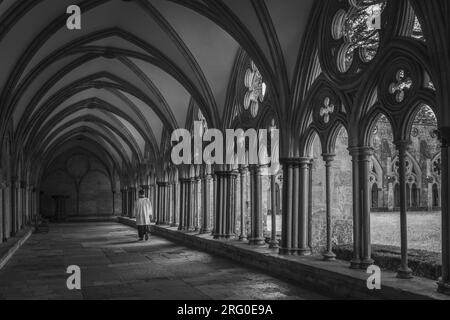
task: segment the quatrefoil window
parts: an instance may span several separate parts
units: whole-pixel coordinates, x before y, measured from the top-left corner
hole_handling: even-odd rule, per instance
[[[411,78],[406,76],[406,74],[404,70],[399,70],[396,75],[396,82],[391,83],[389,87],[389,93],[395,95],[395,99],[397,103],[400,103],[404,101],[406,95],[406,91],[410,89],[412,87],[413,83],[412,79]]]
[[[335,106],[331,101],[329,97],[327,97],[324,99],[323,106],[320,110],[320,117],[322,117],[325,124],[329,123],[331,114],[333,114],[335,110]]]
[[[244,84],[248,90],[245,96],[244,101],[244,106],[245,110],[250,109],[252,116],[255,117],[258,115],[259,107],[259,103],[263,102],[266,92],[266,85],[263,81],[263,79],[259,71],[254,62],[251,62],[251,68],[247,69]]]
[[[338,50],[337,55],[337,64],[339,71],[344,73],[348,71],[354,60],[354,53],[359,51],[361,60],[365,62],[371,61],[375,56],[378,50],[380,41],[381,17],[383,11],[386,5],[386,1],[372,0],[348,0],[349,6],[347,11],[341,9],[335,14],[332,25],[332,37],[336,40],[343,39],[343,43]]]

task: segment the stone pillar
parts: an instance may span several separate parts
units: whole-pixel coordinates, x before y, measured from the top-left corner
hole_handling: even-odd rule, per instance
[[[294,199],[299,198],[300,205],[298,214],[299,218],[298,229],[298,234],[299,238],[298,243],[298,255],[302,256],[311,255],[311,249],[308,242],[309,238],[309,224],[308,220],[309,208],[309,191],[310,169],[311,159],[307,158],[299,158],[299,179],[295,179],[295,184],[299,183],[299,187],[300,193],[298,198],[294,193]],[[298,188],[296,186],[294,190]],[[298,167],[297,165],[294,167]]]
[[[262,181],[261,177],[262,173],[262,168],[258,165],[251,165],[250,168],[251,197],[251,225],[249,241],[249,245],[265,245],[265,241],[263,233],[262,208]]]
[[[292,243],[293,209],[292,204],[293,194],[294,166],[294,162],[290,159],[282,159],[283,170],[282,207],[282,227],[281,242],[279,252],[281,254],[293,254],[297,248],[293,248]]]
[[[362,241],[361,236],[360,201],[360,190],[359,167],[359,148],[353,147],[349,148],[349,152],[352,158],[352,183],[353,191],[352,189],[353,211],[353,255],[352,259],[350,263],[350,268],[355,269],[359,269],[361,266],[361,247]]]
[[[180,179],[180,184],[179,182],[180,187],[180,191],[179,210],[179,217],[178,230],[184,230],[185,222],[185,181],[184,179]]]
[[[450,295],[450,207],[449,203],[450,195],[449,162],[450,158],[449,156],[450,138],[450,127],[440,128],[441,137],[442,141],[441,152],[441,195],[442,217],[442,276],[439,280],[438,285],[438,291],[445,294]]]
[[[241,213],[240,220],[240,233],[239,240],[242,241],[247,241],[246,226],[246,218],[248,213],[247,212],[246,203],[247,199],[246,194],[247,188],[246,179],[248,171],[249,170],[245,167],[241,167],[239,171],[240,175],[240,209]]]
[[[5,182],[1,180],[0,181],[0,243],[4,242],[6,240],[5,233],[5,217],[6,213],[4,209],[4,193],[3,188],[4,190]],[[2,173],[0,170],[0,179],[2,179]]]
[[[278,248],[278,244],[276,226],[277,226],[276,219],[277,217],[276,212],[277,214],[276,205],[276,176],[274,173],[270,178],[271,186],[270,191],[271,189],[271,214],[272,212],[271,219],[271,239],[269,243],[270,248]]]
[[[210,219],[211,215],[211,208],[212,176],[208,173],[207,172],[203,178],[202,199],[202,226],[200,232],[200,233],[205,234],[210,233],[211,231],[211,223]]]
[[[232,219],[232,234],[233,236],[237,236],[236,227],[237,221],[237,217],[239,210],[239,204],[238,199],[240,198],[239,191],[239,185],[240,181],[239,176],[239,171],[234,169],[233,173],[233,177],[232,175],[231,180],[233,184],[232,188],[233,192],[232,196],[233,196],[232,202],[233,200]]]
[[[399,153],[399,176],[400,198],[400,224],[401,246],[401,265],[397,273],[397,277],[403,279],[408,279],[412,278],[412,270],[408,266],[408,256],[407,227],[407,207],[406,184],[406,153],[409,143],[408,141],[397,141],[395,144],[397,149]]]
[[[193,200],[194,202],[194,229],[197,233],[200,229],[200,209],[201,199],[199,202],[199,191],[201,191],[201,178],[197,176],[194,180],[193,184],[194,196]]]
[[[332,176],[332,162],[335,156],[334,154],[323,154],[323,159],[325,163],[326,187],[325,185],[326,191],[326,213],[327,235],[327,246],[326,251],[323,255],[325,261],[331,261],[335,260],[336,256],[332,250],[332,223],[331,198],[332,180],[331,182]]]
[[[369,147],[364,147],[359,149],[359,169],[360,181],[359,188],[361,217],[361,238],[362,242],[361,251],[361,268],[365,269],[374,263],[373,259],[371,257],[371,236],[370,221],[371,199],[371,192],[369,184],[369,177],[371,162],[371,158],[373,155],[373,149]]]
[[[235,185],[236,173],[231,171],[222,171],[220,172],[216,172],[217,184],[217,192],[215,216],[214,237],[216,239],[232,239],[235,235],[235,230],[236,216],[234,212],[235,208],[234,203],[235,190],[234,192]]]
[[[213,178],[213,195],[212,202],[213,200],[212,206],[213,210],[212,211],[211,219],[212,219],[211,224],[212,228],[211,226],[212,232],[211,230],[211,235],[214,236],[216,228],[217,220],[216,222],[217,206],[218,190],[217,181],[217,177],[216,173],[214,173]]]
[[[157,182],[157,200],[156,198],[157,203],[156,222],[157,225],[161,225],[163,224],[164,216],[164,208],[162,203],[163,201],[163,190],[162,182]]]
[[[17,180],[15,177],[11,177],[11,227],[10,236],[13,237],[16,235],[18,222],[17,219],[17,191],[17,186],[16,184]]]

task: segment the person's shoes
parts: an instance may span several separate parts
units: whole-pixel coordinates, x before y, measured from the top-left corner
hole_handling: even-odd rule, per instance
[[[149,237],[148,235],[145,235],[145,240],[148,241]]]
[[[143,241],[144,239],[143,238],[139,238],[138,241]]]

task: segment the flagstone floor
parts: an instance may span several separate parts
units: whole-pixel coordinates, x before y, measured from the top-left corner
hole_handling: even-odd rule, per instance
[[[198,299],[247,299],[251,300],[264,299],[326,299],[323,295],[299,287],[231,261],[179,245],[154,235],[148,242],[137,242],[136,230],[120,224],[112,223],[66,223],[51,225],[49,234],[34,234],[0,272],[0,299],[171,299],[175,300]],[[67,267],[75,264],[81,268],[81,290],[68,290],[66,280],[70,275],[66,273]]]

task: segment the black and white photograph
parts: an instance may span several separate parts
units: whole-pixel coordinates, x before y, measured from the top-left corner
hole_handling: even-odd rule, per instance
[[[302,303],[365,300],[450,300],[450,0],[0,0],[0,310],[5,300],[145,300],[164,311],[163,319],[244,318],[288,319],[281,313],[301,308]]]

